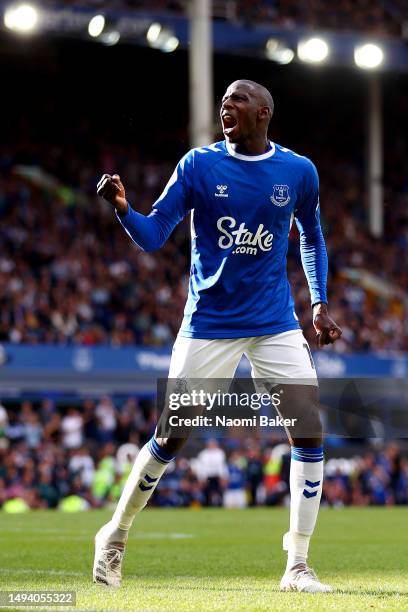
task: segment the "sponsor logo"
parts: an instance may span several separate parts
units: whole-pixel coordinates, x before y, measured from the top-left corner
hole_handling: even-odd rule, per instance
[[[236,248],[232,251],[232,254],[243,254],[256,255],[259,250],[266,252],[272,250],[273,235],[269,230],[265,228],[263,224],[260,224],[254,234],[242,223],[237,227],[238,224],[235,218],[229,216],[219,217],[217,224],[217,228],[222,235],[219,237],[218,246],[223,249],[229,249],[235,245]]]
[[[228,187],[229,186],[220,184],[216,186],[215,198],[216,197],[222,197],[226,198],[228,197],[228,193],[224,193],[228,190]]]
[[[273,187],[273,193],[270,197],[271,202],[280,208],[286,205],[290,202],[289,187],[288,185],[276,185],[276,183]]]

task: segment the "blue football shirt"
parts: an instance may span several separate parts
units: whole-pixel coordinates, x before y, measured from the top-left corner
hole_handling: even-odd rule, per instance
[[[228,143],[224,141],[191,150],[181,159],[167,185],[148,216],[141,215],[130,206],[126,215],[118,218],[130,236],[143,250],[154,250],[163,245],[176,225],[191,211],[191,266],[188,297],[180,330],[180,336],[196,338],[235,338],[274,334],[299,328],[286,270],[288,235],[294,218],[299,229],[302,261],[310,289],[312,304],[326,301],[327,254],[319,220],[319,184],[316,168],[310,160],[272,142],[269,150],[261,155],[250,156],[236,153]]]

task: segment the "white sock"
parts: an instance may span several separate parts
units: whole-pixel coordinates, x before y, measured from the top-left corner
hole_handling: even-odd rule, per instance
[[[290,530],[284,537],[283,548],[288,551],[287,570],[299,563],[306,563],[310,539],[315,526],[319,509],[322,490],[323,476],[323,446],[316,448],[304,448],[292,447],[291,454],[290,485],[291,496],[290,511]]]
[[[126,542],[129,530],[137,513],[139,513],[146,505],[154,491],[169,462],[173,459],[159,446],[156,440],[153,437],[139,452],[111,520],[103,529],[108,542]]]

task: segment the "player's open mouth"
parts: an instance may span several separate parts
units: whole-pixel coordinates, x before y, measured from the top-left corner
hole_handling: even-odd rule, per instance
[[[226,113],[222,115],[222,117],[223,131],[225,135],[229,135],[234,129],[237,125],[237,121],[233,116],[228,113]]]

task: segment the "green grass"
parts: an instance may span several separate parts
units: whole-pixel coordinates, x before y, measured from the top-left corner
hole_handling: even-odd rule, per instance
[[[285,560],[281,545],[281,537],[287,526],[288,512],[284,509],[224,510],[146,510],[136,520],[132,530],[125,559],[123,586],[118,590],[92,584],[93,534],[111,515],[101,511],[69,515],[52,512],[34,512],[24,515],[0,515],[0,577],[2,590],[75,590],[77,594],[77,610],[145,610],[154,611],[185,610],[246,610],[311,610],[408,610],[408,562],[407,509],[403,508],[322,509],[310,553],[310,562],[322,580],[329,582],[339,590],[333,594],[312,595],[279,592],[278,587]]]

